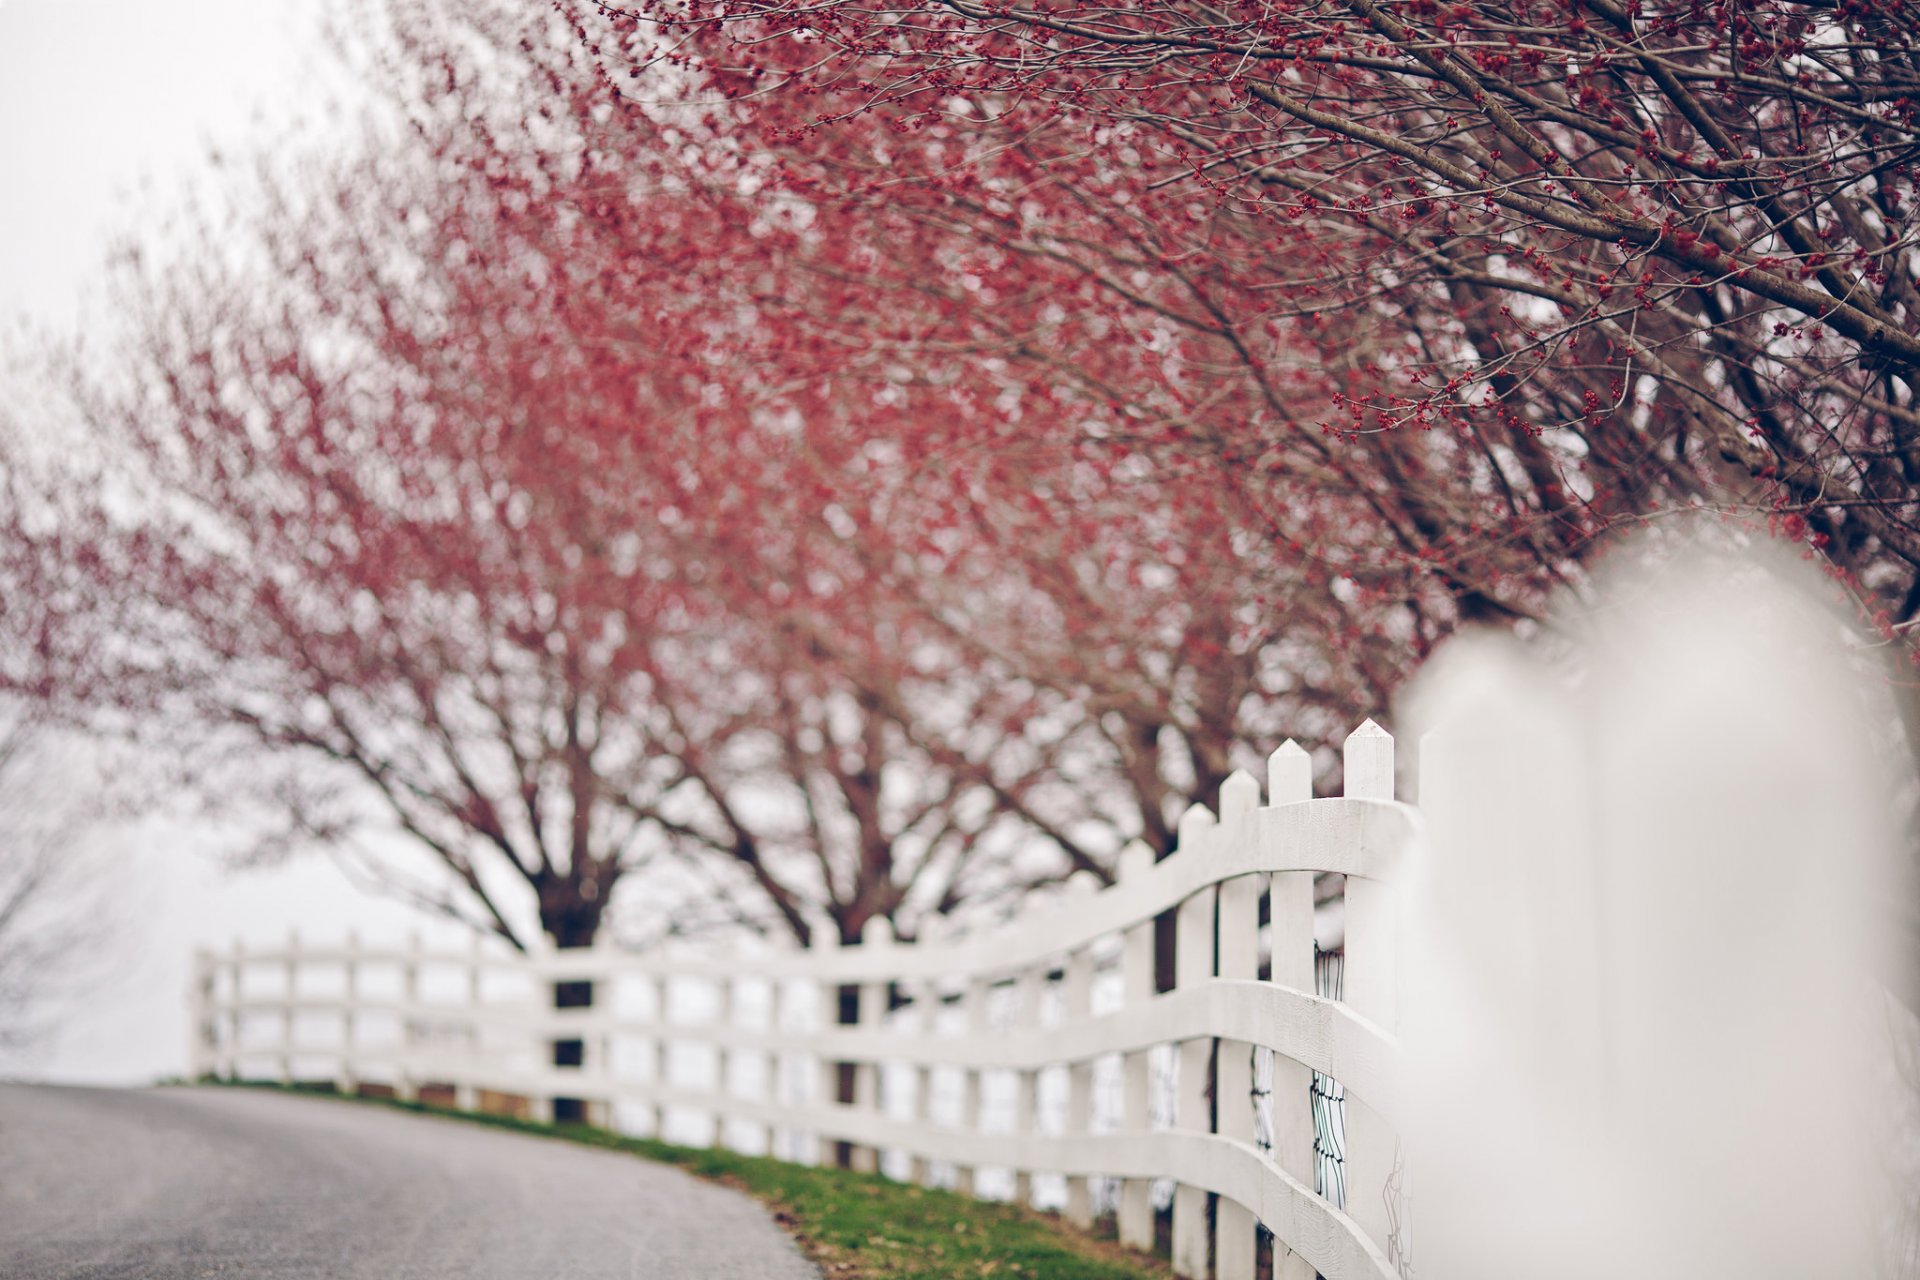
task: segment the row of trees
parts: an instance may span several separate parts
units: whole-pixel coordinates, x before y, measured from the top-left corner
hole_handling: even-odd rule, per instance
[[[823,915],[848,940],[877,915],[911,936],[926,919],[1081,870],[1103,877],[1127,837],[1169,850],[1178,811],[1286,736],[1326,747],[1466,619],[1533,625],[1607,532],[1688,508],[1713,508],[1803,542],[1899,644],[1920,609],[1912,227],[1916,25],[1901,7],[1281,4],[1259,10],[767,2],[533,9],[504,0],[361,8],[351,44],[376,99],[360,151],[235,174],[230,211],[201,218],[177,260],[119,260],[126,337],[66,363],[62,377],[99,463],[47,495],[58,514],[11,544],[87,583],[95,604],[61,611],[61,652],[84,656],[46,696],[78,711],[197,737],[194,782],[260,800],[279,822],[262,847],[352,843],[384,822],[433,855],[438,874],[396,886],[428,906],[524,942],[528,919],[567,946],[593,938],[617,884],[668,861],[699,887],[660,909],[682,927],[727,918],[807,936]]]
[[[1915,497],[1920,318],[1913,244],[1920,113],[1920,14],[1905,0],[1704,5],[1683,0],[1383,5],[1371,0],[1288,0],[1254,9],[1086,3],[1055,9],[949,0],[885,3],[653,0],[636,8],[577,4],[577,37],[600,56],[612,87],[647,86],[650,68],[673,64],[716,104],[717,128],[765,156],[783,188],[865,220],[890,250],[864,278],[888,303],[861,309],[899,332],[904,300],[937,292],[948,340],[991,344],[1098,411],[1059,415],[1068,428],[1153,441],[1183,455],[1244,460],[1276,477],[1268,514],[1290,534],[1300,485],[1343,490],[1367,517],[1343,572],[1414,609],[1425,633],[1463,618],[1537,616],[1542,586],[1571,577],[1596,536],[1678,507],[1703,505],[1758,516],[1821,554],[1890,635],[1920,614]],[[932,245],[923,257],[891,252],[902,241]]]
[[[357,155],[265,164],[234,179],[228,208],[200,216],[174,260],[123,255],[114,268],[125,336],[70,356],[60,370],[95,469],[69,471],[47,492],[45,530],[12,544],[83,579],[90,604],[59,610],[60,648],[81,656],[47,696],[164,742],[198,791],[245,804],[260,855],[326,844],[421,904],[524,943],[531,920],[563,946],[592,940],[618,883],[670,860],[681,896],[652,905],[678,929],[733,920],[808,936],[823,917],[846,940],[879,915],[910,936],[927,917],[1017,894],[1077,870],[1105,877],[1128,836],[1168,849],[1179,810],[1217,788],[1239,752],[1332,735],[1385,696],[1397,658],[1379,645],[1342,643],[1348,610],[1307,554],[1275,555],[1241,468],[1163,466],[1107,448],[1058,448],[1033,416],[1071,405],[1012,404],[1010,376],[912,365],[832,331],[860,302],[835,276],[846,245],[804,205],[755,189],[761,163],[703,127],[610,103],[593,57],[552,26],[501,12],[486,26],[400,5],[364,57],[382,95]],[[362,851],[376,827],[396,828],[438,865],[419,878]]]

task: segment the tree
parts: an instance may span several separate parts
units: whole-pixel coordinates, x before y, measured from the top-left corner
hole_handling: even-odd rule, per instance
[[[1164,398],[1118,398],[1121,422],[1183,451],[1258,460],[1301,485],[1330,475],[1376,508],[1363,588],[1412,593],[1416,581],[1449,602],[1420,620],[1443,629],[1461,617],[1538,618],[1540,601],[1610,529],[1700,505],[1763,521],[1822,555],[1890,637],[1920,612],[1912,447],[1920,323],[1912,254],[1917,23],[1908,4],[1619,7],[1608,0],[1547,5],[1284,5],[1253,12],[1085,6],[1056,12],[959,0],[886,6],[660,3],[575,8],[579,37],[602,58],[613,90],[670,93],[677,77],[734,100],[706,110],[722,133],[773,157],[769,178],[822,207],[949,232],[989,266],[963,317],[976,333],[999,332],[1004,353],[1099,394],[1041,327],[1002,314],[1025,294],[996,285],[1020,258],[1082,283],[1083,311],[1140,340],[1169,332],[1194,349],[1189,363],[1243,389],[1201,423]],[[1326,390],[1288,385],[1300,357],[1317,351]],[[894,299],[959,280],[889,280]]]
[[[47,1002],[87,968],[88,951],[99,944],[98,912],[107,892],[93,878],[84,834],[102,811],[102,782],[45,707],[43,696],[61,676],[68,656],[60,643],[62,616],[76,604],[74,584],[37,518],[44,514],[33,500],[32,462],[12,414],[0,413],[0,601],[0,771],[0,1053],[32,1047],[48,1032]]]
[[[608,367],[548,339],[570,300],[492,213],[483,185],[412,151],[336,168],[316,190],[265,185],[265,206],[238,229],[208,230],[190,266],[158,271],[129,258],[120,269],[134,334],[110,377],[78,372],[78,400],[108,462],[88,510],[70,512],[121,642],[98,656],[90,690],[166,733],[215,730],[194,765],[209,791],[245,781],[281,818],[263,853],[301,840],[347,847],[376,815],[433,854],[445,877],[394,886],[427,907],[526,942],[511,895],[530,891],[541,927],[563,946],[591,940],[616,882],[653,854],[684,788],[676,704],[726,663],[727,634],[688,585],[674,526],[631,515],[686,499],[670,450],[688,418],[670,359]],[[401,193],[444,194],[432,211],[393,218]],[[494,264],[485,274],[451,269],[475,258]],[[637,419],[658,424],[642,439],[626,430]]]

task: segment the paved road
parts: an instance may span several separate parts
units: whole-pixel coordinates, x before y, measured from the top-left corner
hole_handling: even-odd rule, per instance
[[[0,1085],[0,1276],[10,1280],[180,1280],[187,1277],[306,1277],[348,1280],[548,1280],[617,1277],[634,1280],[818,1280],[818,1275],[758,1205],[735,1193],[633,1157],[444,1120],[329,1100],[225,1089],[102,1090]]]

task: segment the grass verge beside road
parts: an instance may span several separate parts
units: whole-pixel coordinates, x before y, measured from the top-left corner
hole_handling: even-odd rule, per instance
[[[582,1125],[555,1125],[379,1098],[346,1097],[327,1089],[272,1085],[244,1085],[382,1106],[620,1151],[682,1168],[694,1175],[726,1184],[762,1201],[830,1280],[974,1280],[980,1276],[1039,1280],[1165,1280],[1172,1275],[1164,1263],[1074,1229],[1056,1218],[1021,1208],[833,1168],[812,1167],[714,1149],[684,1147]]]

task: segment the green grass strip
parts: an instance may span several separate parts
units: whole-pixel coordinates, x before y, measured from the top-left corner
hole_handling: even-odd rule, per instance
[[[742,1191],[763,1202],[830,1280],[973,1280],[980,1277],[1032,1277],[1038,1280],[1164,1280],[1172,1274],[1163,1262],[1120,1247],[1107,1236],[1080,1232],[1050,1214],[834,1168],[815,1167],[714,1149],[681,1146],[577,1124],[554,1125],[491,1114],[459,1111],[385,1098],[347,1097],[327,1088],[247,1083],[240,1085],[339,1098],[619,1151],[673,1166]]]

